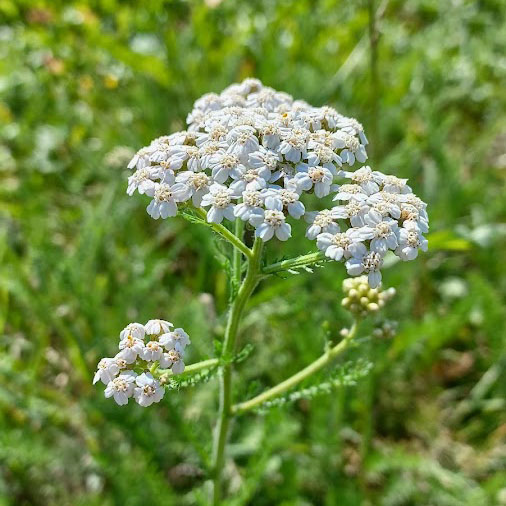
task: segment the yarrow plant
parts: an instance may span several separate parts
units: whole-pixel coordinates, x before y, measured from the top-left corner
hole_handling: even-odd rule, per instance
[[[221,478],[230,419],[264,404],[292,389],[340,355],[356,334],[358,319],[380,309],[393,293],[380,289],[385,256],[389,254],[408,262],[427,249],[428,218],[425,203],[415,195],[405,179],[377,171],[366,165],[368,140],[360,123],[327,106],[317,108],[266,86],[256,79],[248,79],[225,89],[221,94],[209,93],[197,100],[187,119],[187,130],[158,138],[137,152],[127,167],[134,171],[128,179],[127,194],[132,195],[137,192],[150,198],[146,212],[154,219],[173,217],[180,214],[191,222],[205,224],[232,245],[232,299],[220,357],[184,367],[183,352],[190,339],[182,329],[172,330],[172,323],[153,319],[144,326],[137,323],[130,324],[120,334],[120,351],[114,358],[102,359],[94,380],[106,383],[105,395],[125,405],[131,397],[140,405],[147,406],[162,399],[168,376],[180,374],[184,376],[215,366],[220,371],[220,404],[213,451],[214,504],[218,504],[221,496]],[[296,273],[327,261],[342,262],[352,279],[347,281],[343,303],[354,317],[353,326],[342,334],[343,339],[306,368],[255,398],[234,405],[232,397],[232,373],[238,328],[246,302],[260,281],[275,273]],[[266,265],[264,258],[264,243],[273,240],[286,241],[291,238],[293,220],[304,220],[307,225],[305,238],[316,243],[316,252]],[[308,209],[309,203],[317,203],[317,209]],[[317,198],[304,199],[308,193]]]

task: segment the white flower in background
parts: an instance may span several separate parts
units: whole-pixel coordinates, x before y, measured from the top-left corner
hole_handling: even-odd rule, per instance
[[[285,242],[291,235],[291,226],[285,222],[285,216],[281,211],[268,209],[261,214],[252,215],[249,222],[256,228],[255,235],[260,238],[265,242],[271,239],[275,234],[278,239]]]
[[[306,237],[312,240],[316,239],[319,234],[323,232],[334,234],[340,231],[339,225],[336,222],[337,218],[336,213],[332,210],[325,209],[318,212],[307,212],[304,219],[310,224],[306,232]]]
[[[358,135],[360,139],[361,144],[365,146],[368,144],[367,136],[366,138],[362,124],[358,122],[355,118],[348,118],[341,116],[336,122],[336,126],[346,133],[350,135]]]
[[[144,344],[142,340],[135,338],[129,335],[120,341],[119,346],[120,352],[118,355],[118,357],[123,359],[129,364],[133,363],[142,352],[144,348]]]
[[[108,398],[113,397],[115,401],[118,405],[125,405],[128,403],[128,399],[133,396],[136,377],[136,373],[132,371],[125,371],[108,383],[104,393],[105,397]]]
[[[146,334],[151,335],[160,335],[169,332],[173,325],[172,323],[164,320],[157,319],[153,319],[148,321],[145,325]]]
[[[144,325],[135,322],[129,324],[121,331],[120,336],[121,341],[129,336],[133,338],[143,340],[146,332]]]
[[[164,389],[156,379],[154,379],[151,373],[143,373],[135,378],[134,398],[138,404],[144,407],[150,406],[151,404],[160,402],[164,395]]]
[[[244,221],[248,221],[253,214],[262,214],[263,211],[264,199],[261,192],[257,191],[252,191],[246,190],[242,195],[243,202],[237,205],[234,209],[234,215]]]
[[[169,351],[175,349],[181,352],[187,347],[190,343],[189,335],[181,328],[175,328],[174,331],[166,333],[160,336],[159,342],[165,349]]]
[[[94,374],[93,384],[95,384],[99,381],[107,385],[119,372],[119,368],[117,362],[112,358],[104,358],[99,361],[95,375]]]
[[[338,261],[349,258],[352,256],[361,257],[367,253],[367,249],[360,239],[355,233],[354,229],[349,229],[344,232],[330,233],[322,233],[317,236],[317,248],[324,252],[327,257],[333,260]]]
[[[382,276],[380,270],[383,264],[383,258],[378,252],[364,252],[362,251],[357,254],[353,255],[346,263],[347,272],[352,276],[356,276],[366,272],[368,278],[368,282],[371,288],[376,288],[381,282]]]
[[[216,223],[218,224],[222,222],[224,218],[230,220],[234,220],[234,210],[235,204],[232,203],[232,199],[235,199],[231,190],[225,186],[217,184],[213,184],[210,188],[210,192],[204,196],[201,203],[202,207],[211,206],[207,214],[207,221],[211,223]]]
[[[177,348],[174,348],[163,354],[161,358],[159,363],[161,369],[166,369],[170,368],[174,374],[179,374],[183,372],[185,368],[185,365],[183,361],[182,351]]]
[[[158,341],[149,341],[145,346],[142,351],[140,355],[144,360],[149,361],[154,361],[159,360],[163,353],[163,348]]]

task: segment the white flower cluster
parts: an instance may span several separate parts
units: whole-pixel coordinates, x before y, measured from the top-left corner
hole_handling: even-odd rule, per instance
[[[145,407],[161,400],[164,395],[164,388],[151,372],[153,367],[166,370],[171,369],[173,374],[179,374],[184,371],[185,365],[183,360],[184,350],[190,342],[188,334],[181,328],[173,329],[173,324],[164,320],[150,320],[144,325],[137,323],[131,323],[120,332],[119,352],[114,358],[104,358],[100,360],[92,384],[102,381],[106,385],[105,398],[113,397],[117,404],[122,405],[128,404],[128,398],[133,397],[138,404]]]
[[[287,94],[265,86],[257,79],[247,79],[241,83],[229,86],[220,94],[206,94],[197,101],[187,119],[188,130],[157,138],[137,153],[128,166],[136,171],[129,177],[127,192],[131,196],[136,190],[153,198],[146,210],[154,219],[176,216],[179,204],[207,208],[207,220],[212,223],[241,219],[254,227],[256,236],[266,241],[274,236],[283,241],[291,237],[291,226],[286,219],[303,217],[310,223],[306,235],[309,239],[316,239],[318,248],[330,259],[345,262],[349,275],[367,274],[371,286],[377,287],[381,280],[380,270],[386,251],[391,250],[403,260],[415,259],[418,249],[426,250],[428,241],[421,235],[428,230],[427,206],[411,192],[406,180],[386,175],[365,166],[355,171],[345,171],[343,167],[365,162],[367,140],[361,124],[354,119],[343,116],[331,107],[316,108]],[[317,198],[337,201],[337,206],[309,213],[301,199],[304,193],[313,193]]]

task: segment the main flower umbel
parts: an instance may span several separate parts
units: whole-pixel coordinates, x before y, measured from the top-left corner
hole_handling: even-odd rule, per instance
[[[188,130],[157,138],[137,153],[128,166],[136,171],[129,177],[127,193],[131,196],[135,191],[153,197],[146,210],[155,219],[175,216],[183,203],[206,209],[208,222],[218,224],[239,219],[249,223],[255,230],[255,235],[266,242],[275,236],[283,242],[291,237],[291,225],[287,220],[305,218],[309,225],[306,234],[329,259],[345,262],[348,273],[353,276],[366,274],[370,285],[375,288],[381,281],[381,269],[385,255],[389,250],[405,261],[415,259],[419,249],[427,250],[427,240],[421,235],[429,230],[426,204],[413,194],[406,180],[374,171],[368,165],[353,171],[343,170],[343,165],[352,166],[367,161],[366,146],[368,142],[361,124],[354,119],[343,116],[330,106],[316,108],[287,94],[264,86],[257,79],[247,79],[241,83],[229,86],[220,94],[207,94],[197,100],[187,119]],[[307,211],[301,199],[304,193],[312,193],[318,198],[336,202],[336,206],[317,211]]]

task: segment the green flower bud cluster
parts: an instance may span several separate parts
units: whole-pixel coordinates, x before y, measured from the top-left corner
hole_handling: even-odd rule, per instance
[[[358,316],[363,317],[367,316],[369,313],[373,313],[384,307],[385,303],[389,301],[395,294],[395,288],[389,288],[384,291],[381,287],[373,288],[369,287],[367,276],[360,276],[358,277],[348,278],[343,281],[343,291],[345,295],[342,301],[342,305],[352,313]]]

